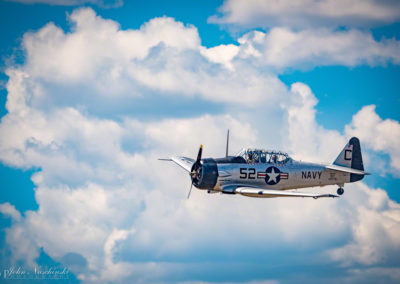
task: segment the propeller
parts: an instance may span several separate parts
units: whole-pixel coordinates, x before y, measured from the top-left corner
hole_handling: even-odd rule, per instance
[[[193,184],[193,180],[191,183],[190,189],[188,194],[187,199],[189,199],[191,192]]]
[[[196,163],[200,163],[201,158],[202,154],[202,151],[203,145],[200,145],[199,151],[197,156]]]
[[[203,146],[201,144],[198,153],[197,158],[195,162],[192,167],[190,174],[191,178],[191,184],[190,189],[188,194],[187,199],[189,199],[191,192],[193,184],[196,178],[197,180],[201,177],[202,169],[201,164],[202,150]]]

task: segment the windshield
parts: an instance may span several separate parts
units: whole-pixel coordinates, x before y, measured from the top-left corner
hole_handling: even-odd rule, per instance
[[[277,151],[273,151],[254,149],[242,149],[237,155],[243,157],[246,161],[248,163],[269,163],[282,164],[286,164],[291,161],[291,159],[288,155],[288,154],[283,152]]]

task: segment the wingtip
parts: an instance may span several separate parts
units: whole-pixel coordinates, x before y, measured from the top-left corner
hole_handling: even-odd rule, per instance
[[[317,199],[327,197],[335,198],[339,198],[339,197],[338,195],[330,194],[325,194],[323,195],[315,196],[312,198]]]

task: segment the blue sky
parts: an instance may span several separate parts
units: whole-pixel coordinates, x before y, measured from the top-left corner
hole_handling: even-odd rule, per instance
[[[356,1],[352,7],[345,1],[302,1],[294,8],[288,0],[275,8],[273,1],[199,1],[75,1],[0,1],[0,50],[2,62],[0,101],[0,153],[1,271],[17,265],[31,269],[36,265],[70,267],[70,282],[235,282],[270,281],[279,283],[332,281],[362,282],[382,279],[386,282],[398,282],[400,275],[399,243],[400,221],[400,149],[399,145],[400,7],[396,2]],[[223,155],[226,128],[231,128],[231,152],[247,146],[282,149],[297,159],[331,163],[351,135],[360,137],[366,168],[373,174],[362,181],[345,187],[345,195],[338,200],[257,200],[206,194],[196,190],[189,201],[184,200],[190,181],[179,168],[159,163],[156,158],[179,154],[194,156],[199,143],[204,143],[206,156]],[[336,187],[327,187],[319,190],[335,192]]]

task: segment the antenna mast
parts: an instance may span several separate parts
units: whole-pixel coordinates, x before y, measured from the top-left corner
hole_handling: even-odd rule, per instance
[[[229,143],[229,128],[227,131],[227,135],[226,150],[226,157],[228,157],[228,153]]]

